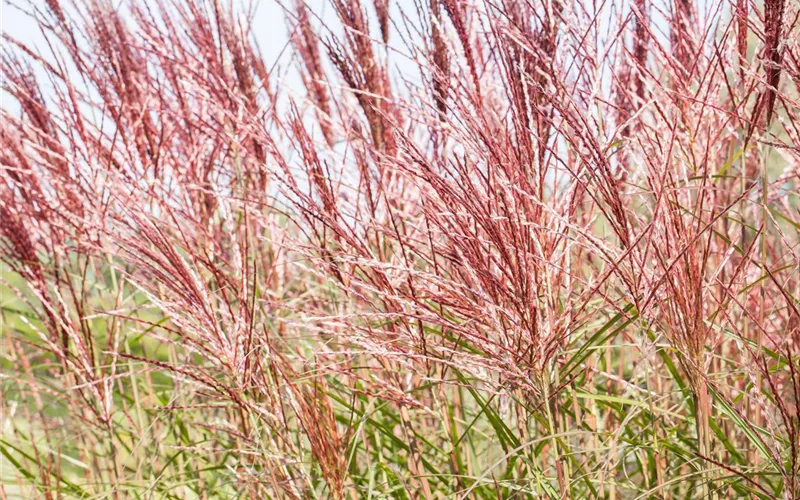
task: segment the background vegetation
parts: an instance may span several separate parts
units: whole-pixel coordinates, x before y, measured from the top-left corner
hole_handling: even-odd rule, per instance
[[[53,498],[800,498],[800,300],[800,147],[798,18],[800,6],[795,0],[619,0],[591,1],[545,0],[330,0],[324,11],[286,1],[286,54],[278,65],[260,55],[246,6],[211,0],[15,2],[41,28],[43,43],[3,37],[0,211],[2,270],[0,498]],[[303,90],[285,84],[290,73],[305,85]]]

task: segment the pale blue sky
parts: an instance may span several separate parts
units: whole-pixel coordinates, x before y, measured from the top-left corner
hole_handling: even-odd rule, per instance
[[[255,10],[255,15],[253,21],[253,30],[257,40],[263,51],[266,60],[271,62],[277,59],[286,43],[288,33],[282,8],[277,0],[228,0],[240,12],[244,12],[246,6],[253,5]],[[28,9],[28,3],[44,10],[46,4],[44,0],[0,0],[0,30],[13,37],[46,50],[46,46],[43,46],[43,38],[34,21],[27,15],[19,10],[18,6]],[[327,18],[326,11],[331,11],[326,6],[325,0],[310,0],[308,3],[315,12],[322,12]],[[115,4],[124,4],[126,0],[116,0]]]
[[[222,0],[223,5],[233,6],[238,13],[243,14],[253,9],[254,13],[252,25],[253,34],[268,65],[278,62],[283,71],[279,75],[273,75],[272,86],[280,86],[283,95],[304,93],[300,79],[296,72],[289,69],[290,53],[286,46],[289,34],[282,5],[293,6],[295,0]],[[41,32],[30,16],[20,10],[20,8],[31,10],[31,5],[46,11],[46,0],[0,0],[0,31],[41,51],[49,59],[49,49]],[[339,30],[339,24],[329,0],[306,0],[307,5],[314,14],[319,16],[328,27],[335,31]],[[392,57],[392,67],[399,67],[406,77],[414,79],[416,68],[406,57]],[[379,36],[373,9],[368,8],[373,36]],[[398,5],[410,6],[410,0],[398,0],[391,3],[394,16]],[[4,96],[0,96],[0,102],[6,110],[15,105]],[[129,0],[111,0],[118,5],[124,5]],[[140,0],[146,4],[157,0]],[[395,44],[399,43],[399,39],[394,38]],[[84,0],[73,0],[79,4]],[[406,14],[413,15],[413,10]]]

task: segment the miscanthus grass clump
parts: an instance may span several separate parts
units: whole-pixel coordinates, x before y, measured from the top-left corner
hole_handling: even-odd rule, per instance
[[[37,39],[3,37],[0,208],[1,299],[0,498],[453,498],[476,499],[512,498],[800,498],[800,4],[795,0],[611,0],[604,2],[552,0],[344,0],[280,2],[287,30],[267,41],[286,44],[278,61],[263,57],[250,5],[212,0],[13,1],[4,8],[24,11],[42,32]]]

